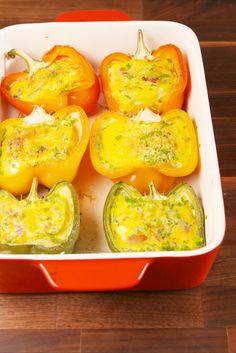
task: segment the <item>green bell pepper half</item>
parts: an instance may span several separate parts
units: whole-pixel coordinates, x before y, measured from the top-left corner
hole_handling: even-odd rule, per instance
[[[11,254],[52,254],[69,253],[73,252],[74,247],[79,235],[80,223],[80,215],[78,198],[73,186],[67,182],[59,182],[43,197],[39,197],[37,193],[37,179],[33,179],[30,192],[26,198],[19,200],[6,190],[0,190],[0,202],[1,206],[0,221],[0,253]]]
[[[182,183],[176,186],[167,196],[159,194],[155,189],[153,182],[149,184],[150,194],[144,196],[131,186],[124,182],[117,182],[111,189],[106,199],[103,216],[105,233],[110,249],[115,252],[146,251],[162,251],[191,250],[203,247],[205,245],[204,218],[203,210],[201,204],[192,187],[186,183]]]

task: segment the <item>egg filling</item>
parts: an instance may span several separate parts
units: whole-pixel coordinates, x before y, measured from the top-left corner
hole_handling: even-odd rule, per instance
[[[15,245],[28,245],[28,244],[46,247],[48,248],[59,245],[66,241],[71,231],[73,216],[70,203],[69,195],[58,192],[53,193],[44,198],[18,200],[5,191],[1,190],[0,195],[1,210],[0,217],[0,244]]]
[[[30,102],[38,102],[46,96],[58,96],[62,92],[68,92],[78,87],[83,77],[83,74],[79,65],[70,58],[62,57],[53,62],[47,67],[38,69],[31,77],[27,76],[21,76],[12,83],[9,88],[12,96],[17,99]]]
[[[109,83],[113,97],[118,104],[120,112],[125,113],[129,113],[135,106],[139,108],[138,110],[148,107],[158,111],[159,106],[168,100],[168,96],[175,91],[176,86],[179,84],[181,74],[177,60],[170,58],[163,59],[158,59],[151,61],[134,59],[127,62],[117,61],[110,62],[108,70]]]
[[[102,120],[95,138],[96,153],[99,160],[107,170],[114,171],[127,168],[131,165],[135,167],[149,166],[151,167],[163,164],[167,164],[176,167],[180,167],[185,164],[188,159],[191,152],[191,145],[190,134],[187,128],[185,121],[177,116],[169,120],[162,120],[155,122],[136,121],[135,119],[110,118]]]
[[[35,167],[40,164],[52,160],[65,160],[74,147],[78,140],[78,132],[74,126],[75,122],[70,115],[64,118],[53,118],[49,121],[45,121],[41,123],[28,124],[22,119],[16,119],[14,123],[5,126],[1,132],[0,141],[0,151],[1,155],[0,160],[0,175],[11,175],[27,167]]]
[[[150,198],[150,196],[142,196],[136,192],[133,193],[127,192],[125,188],[119,191],[112,200],[109,205],[110,209],[109,213],[110,229],[109,235],[110,241],[118,251],[148,251],[171,250],[188,250],[203,247],[205,242],[204,237],[199,226],[199,210],[187,192],[184,191],[184,187],[180,188],[179,193],[173,194],[163,199],[157,200]]]

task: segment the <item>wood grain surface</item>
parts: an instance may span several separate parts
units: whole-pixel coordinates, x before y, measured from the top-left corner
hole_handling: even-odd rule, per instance
[[[93,0],[89,1],[67,0],[48,1],[40,0],[0,0],[0,27],[18,23],[51,21],[59,14],[64,11],[79,9],[121,9],[130,14],[134,19],[155,20],[169,20],[181,22],[191,27],[196,33],[201,43],[203,58],[205,67],[223,187],[227,221],[227,229],[225,239],[212,269],[207,279],[200,287],[188,291],[153,292],[76,293],[39,295],[0,295],[0,353],[94,353],[134,353],[204,353],[236,353],[236,64],[236,0],[195,0],[131,0],[123,1]]]

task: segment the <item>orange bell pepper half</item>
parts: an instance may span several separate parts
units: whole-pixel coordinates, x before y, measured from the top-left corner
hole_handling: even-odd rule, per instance
[[[137,114],[140,110],[147,107],[156,113],[164,113],[172,109],[178,109],[182,108],[185,95],[185,90],[188,79],[187,67],[183,56],[179,48],[172,44],[164,45],[150,53],[144,44],[142,30],[138,31],[138,47],[136,53],[132,56],[119,52],[108,55],[103,61],[100,68],[102,86],[107,105],[110,110],[126,114],[133,115]]]
[[[27,72],[18,72],[7,75],[2,81],[1,88],[1,92],[8,102],[23,113],[27,114],[31,113],[35,105],[41,106],[48,112],[54,112],[68,105],[76,105],[81,106],[88,114],[93,110],[99,97],[100,89],[98,79],[91,65],[84,56],[71,47],[67,46],[56,45],[44,55],[41,61],[34,60],[26,54],[18,50],[13,49],[7,53],[6,58],[13,58],[18,55],[27,63]]]
[[[47,114],[41,107],[36,107],[31,114],[23,118],[15,118],[7,119],[0,123],[0,142],[1,146],[0,169],[0,187],[16,195],[20,195],[29,191],[34,177],[37,177],[39,183],[51,188],[56,182],[65,181],[71,182],[75,177],[82,157],[86,149],[89,139],[89,122],[86,114],[80,106],[69,106],[59,110],[52,115]]]
[[[190,174],[196,169],[198,162],[198,144],[195,129],[192,121],[188,114],[182,110],[172,110],[160,116],[152,112],[147,108],[136,116],[130,117],[113,112],[105,112],[98,116],[92,126],[90,142],[90,155],[93,166],[97,172],[111,179],[117,179],[124,180],[123,177],[135,173],[141,169],[144,176],[144,180],[146,180],[146,173],[150,175],[150,168],[155,169],[163,175],[170,177],[182,177]],[[171,180],[167,181],[171,184]]]

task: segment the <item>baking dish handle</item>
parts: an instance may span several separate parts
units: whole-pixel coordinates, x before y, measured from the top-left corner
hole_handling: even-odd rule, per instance
[[[147,269],[152,262],[152,259],[133,259],[98,259],[94,260],[90,259],[72,260],[48,260],[37,262],[35,264],[44,276],[47,282],[53,291],[94,291],[111,290],[128,289],[137,285],[142,279]]]
[[[122,11],[118,10],[74,10],[76,11],[71,11],[65,12],[57,16],[55,20],[57,22],[79,22],[98,21],[128,21],[133,19],[126,13]]]

